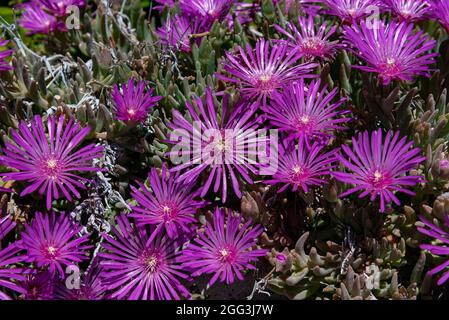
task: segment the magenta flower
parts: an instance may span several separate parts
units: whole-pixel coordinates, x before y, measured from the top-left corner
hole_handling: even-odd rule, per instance
[[[23,28],[28,30],[28,35],[37,34],[49,34],[55,31],[61,31],[65,30],[65,26],[57,20],[57,18],[43,10],[38,4],[32,3],[25,3],[19,7],[24,10],[21,16],[18,21],[19,25]]]
[[[7,58],[13,53],[13,50],[12,49],[6,50],[2,50],[1,47],[5,47],[8,43],[8,41],[0,37],[0,72],[5,71],[12,70],[12,68],[9,63],[4,59]]]
[[[53,16],[62,17],[64,17],[70,13],[70,7],[74,6],[79,7],[84,7],[86,1],[82,0],[33,0],[35,4],[40,4],[41,8],[46,11]]]
[[[255,269],[252,263],[258,260],[258,258],[266,254],[268,250],[258,249],[254,249],[257,239],[263,231],[262,226],[258,225],[251,227],[251,221],[244,223],[242,221],[240,217],[235,217],[229,210],[217,208],[214,214],[212,223],[207,224],[204,232],[193,242],[189,243],[182,253],[183,267],[193,270],[192,276],[197,276],[205,274],[213,275],[209,281],[209,285],[213,285],[218,280],[227,284],[233,283],[235,279],[243,280],[242,272],[246,269]],[[244,224],[239,228],[242,223]]]
[[[361,19],[374,14],[376,9],[381,7],[382,1],[374,0],[323,0],[322,3],[326,5],[329,9],[326,13],[339,17],[344,23],[352,23],[360,21]]]
[[[305,17],[301,16],[298,18],[299,28],[297,28],[292,22],[287,22],[287,30],[286,30],[276,24],[275,27],[277,31],[287,36],[289,45],[295,48],[298,47],[300,53],[308,59],[318,58],[321,59],[328,60],[334,57],[338,49],[342,47],[337,41],[331,41],[330,38],[335,34],[337,26],[333,26],[328,28],[325,22],[321,23],[317,29],[313,16]]]
[[[234,0],[180,0],[179,3],[182,13],[190,17],[190,19],[197,19],[202,21],[205,28],[209,27],[216,21],[221,21],[229,12]]]
[[[130,78],[127,85],[123,84],[119,87],[115,84],[111,95],[115,104],[114,111],[116,119],[128,122],[132,124],[143,122],[147,119],[150,109],[154,107],[162,98],[161,96],[152,96],[153,91],[152,87],[144,93],[145,87],[145,81],[137,81],[137,85],[135,85],[135,79]]]
[[[25,300],[53,300],[54,296],[55,280],[54,275],[47,271],[43,271],[36,273],[31,273],[26,275],[26,279],[19,284],[22,290],[21,298]]]
[[[189,184],[196,182],[204,172],[208,177],[206,181],[201,184],[201,197],[205,196],[212,185],[214,194],[218,192],[221,186],[223,204],[227,200],[228,178],[230,176],[234,193],[240,198],[242,197],[238,176],[250,184],[254,183],[248,174],[256,172],[256,163],[253,159],[258,153],[250,150],[256,145],[258,121],[252,119],[258,105],[243,102],[235,107],[231,114],[228,114],[229,108],[228,104],[229,96],[223,97],[220,122],[218,118],[218,113],[215,107],[212,91],[208,87],[204,99],[193,98],[194,106],[187,101],[186,106],[191,120],[187,120],[178,110],[173,110],[173,122],[168,125],[172,131],[169,143],[176,144],[176,150],[170,153],[171,157],[179,157],[183,159],[182,163],[172,169],[172,172],[183,171],[177,181]],[[181,149],[182,155],[177,151]]]
[[[364,71],[378,74],[384,85],[388,85],[393,80],[410,82],[413,81],[414,77],[419,75],[429,77],[431,69],[428,67],[435,62],[434,58],[438,53],[428,53],[434,49],[436,41],[432,40],[421,31],[413,33],[413,24],[391,22],[386,24],[380,20],[378,28],[368,27],[363,20],[360,26],[345,27],[345,37],[348,45],[353,45],[354,49],[354,53],[368,64],[368,66],[353,66],[353,67]]]
[[[101,170],[91,165],[91,161],[102,156],[103,148],[92,144],[87,145],[75,151],[74,150],[88,134],[90,130],[88,127],[83,128],[71,118],[64,129],[64,115],[57,119],[50,115],[47,120],[47,135],[41,116],[36,116],[29,123],[22,121],[19,126],[19,131],[11,130],[13,142],[5,141],[4,155],[0,157],[0,164],[15,169],[17,172],[2,173],[6,180],[23,181],[28,182],[28,186],[20,193],[21,197],[38,190],[40,194],[46,194],[46,203],[47,209],[51,208],[52,198],[58,199],[61,194],[70,201],[72,201],[71,193],[80,199],[80,195],[76,188],[85,189],[83,182],[88,180],[75,174],[75,172],[85,172]]]
[[[384,4],[387,9],[391,10],[392,13],[402,21],[410,22],[419,21],[425,19],[427,14],[429,11],[429,2],[426,0],[384,0],[385,4]]]
[[[297,146],[290,144],[279,145],[279,166],[277,171],[270,180],[264,181],[268,184],[273,185],[279,184],[283,185],[278,192],[283,192],[290,186],[295,193],[298,189],[308,194],[310,188],[316,186],[321,186],[327,183],[324,177],[331,175],[331,169],[336,167],[335,162],[338,160],[334,157],[338,149],[328,152],[324,152],[323,145],[316,142],[308,148],[304,138],[300,138]]]
[[[306,86],[303,79],[285,88],[282,93],[274,93],[270,105],[263,108],[266,113],[265,115],[270,121],[271,125],[287,135],[287,141],[305,136],[307,142],[316,138],[323,141],[327,140],[332,137],[335,130],[343,130],[342,124],[350,121],[350,119],[340,117],[347,112],[344,110],[338,110],[346,99],[342,98],[335,102],[332,102],[338,94],[338,88],[334,88],[331,92],[327,93],[327,85],[321,89],[321,81],[312,81],[310,85]]]
[[[241,87],[240,91],[243,96],[266,104],[267,100],[276,91],[280,90],[291,82],[298,80],[304,77],[315,77],[310,74],[318,64],[312,63],[296,64],[301,57],[298,49],[291,51],[289,46],[284,44],[269,45],[268,41],[261,39],[256,44],[255,51],[248,44],[245,50],[238,46],[239,56],[235,56],[229,52],[226,53],[226,59],[222,62],[224,71],[230,75],[228,76],[216,74],[217,78],[227,82],[234,83]]]
[[[162,27],[157,30],[157,35],[158,35],[163,46],[170,48],[173,50],[180,50],[186,52],[191,52],[191,47],[190,36],[193,34],[197,34],[205,31],[201,24],[199,19],[195,19],[184,16],[175,15],[175,16],[168,19],[167,20]],[[198,46],[201,42],[201,38],[197,38],[194,40]]]
[[[19,254],[21,250],[17,243],[13,243],[0,248],[0,288],[6,288],[14,291],[21,292],[21,287],[12,281],[15,280],[21,281],[25,279],[23,270],[13,265],[24,261],[23,257]],[[9,216],[1,217],[0,215],[0,242],[4,239],[6,235],[14,229],[15,223],[11,220]],[[0,300],[10,300],[10,297],[0,290]]]
[[[179,253],[174,242],[160,233],[153,232],[149,234],[145,229],[132,227],[131,223],[125,215],[117,216],[117,226],[112,230],[116,238],[103,234],[105,241],[101,244],[107,252],[100,252],[99,257],[101,258],[100,265],[103,269],[102,276],[103,282],[106,288],[111,291],[111,298],[134,300],[179,300],[181,296],[190,297],[187,289],[181,284],[180,279],[187,279],[188,277],[178,263]]]
[[[446,30],[449,34],[449,1],[445,0],[432,0],[430,3],[430,16],[438,21]]]
[[[130,216],[134,218],[138,224],[144,225],[148,224],[158,226],[157,230],[165,229],[170,238],[177,238],[180,234],[190,232],[189,226],[196,221],[193,216],[198,208],[199,210],[206,202],[194,200],[198,196],[201,190],[193,190],[194,183],[186,184],[177,182],[180,173],[173,173],[169,176],[165,165],[163,165],[160,178],[157,169],[152,168],[149,174],[149,185],[152,189],[152,193],[144,184],[138,183],[141,189],[139,190],[131,186],[133,198],[137,201],[138,205],[132,208],[133,212]]]
[[[429,271],[429,275],[433,276],[444,271],[444,272],[437,282],[438,285],[442,285],[449,280],[449,269],[447,269],[449,266],[449,232],[445,231],[438,227],[434,224],[421,216],[420,219],[422,224],[424,224],[424,227],[419,226],[417,227],[418,231],[434,239],[438,242],[434,244],[420,244],[421,249],[429,251],[432,254],[448,258],[448,259],[436,267]],[[446,212],[444,223],[447,229],[449,227],[449,217]]]
[[[21,246],[26,252],[28,262],[33,263],[39,268],[47,268],[50,273],[54,275],[59,274],[60,278],[65,278],[65,267],[79,263],[88,258],[88,251],[92,246],[85,244],[88,240],[89,235],[77,236],[82,231],[83,227],[72,222],[68,216],[62,213],[60,214],[53,213],[44,214],[37,212],[31,224],[26,225],[25,230],[21,233],[22,239]]]
[[[333,175],[342,182],[355,186],[339,196],[344,197],[350,194],[361,191],[359,198],[369,196],[372,203],[379,195],[380,201],[380,211],[385,212],[385,204],[393,202],[398,205],[401,203],[395,195],[396,192],[401,192],[412,196],[416,193],[403,188],[407,186],[414,186],[423,181],[423,177],[419,175],[406,175],[427,158],[418,155],[422,152],[419,148],[409,149],[413,146],[413,142],[407,142],[405,137],[399,140],[399,132],[394,133],[389,131],[383,141],[381,129],[371,132],[371,139],[368,132],[360,133],[357,138],[352,138],[352,142],[353,146],[352,151],[347,145],[341,145],[346,157],[340,153],[336,155],[344,167],[351,172],[334,172]]]

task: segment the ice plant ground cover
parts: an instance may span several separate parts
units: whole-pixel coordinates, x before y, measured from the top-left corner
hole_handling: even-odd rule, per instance
[[[359,300],[390,299],[449,299],[449,82],[449,0],[347,0],[317,1],[295,0],[158,0],[153,2],[133,0],[12,0],[9,7],[0,7],[0,294],[1,300],[202,299],[307,299]]]

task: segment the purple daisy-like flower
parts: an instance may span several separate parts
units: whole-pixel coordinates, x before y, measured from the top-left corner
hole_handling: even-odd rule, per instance
[[[364,71],[378,74],[384,85],[388,85],[392,80],[411,82],[417,75],[429,77],[431,71],[429,66],[435,62],[434,58],[438,53],[428,53],[434,49],[436,42],[432,40],[421,31],[413,33],[414,26],[411,24],[391,22],[387,24],[380,20],[378,28],[370,28],[363,20],[359,26],[345,27],[345,34],[346,42],[354,47],[354,52],[358,57],[366,62],[369,66],[353,66],[353,67]]]
[[[300,53],[309,59],[318,58],[327,60],[333,58],[338,49],[342,47],[337,41],[331,41],[330,38],[335,34],[337,26],[333,26],[328,28],[325,22],[316,27],[313,16],[304,17],[300,16],[298,19],[299,29],[292,22],[287,22],[287,27],[288,31],[277,25],[275,27],[277,31],[287,36],[289,44],[293,47],[298,47]]]
[[[419,21],[425,19],[430,7],[428,0],[384,0],[386,9],[390,10],[395,16],[399,18],[399,20],[409,22]]]
[[[5,71],[12,70],[12,68],[9,63],[5,59],[9,57],[10,57],[13,52],[13,49],[3,50],[0,49],[0,72]],[[5,47],[7,45],[9,41],[5,40],[0,37],[0,48],[3,47]]]
[[[207,224],[203,233],[183,250],[182,255],[183,267],[193,271],[193,276],[198,276],[204,274],[213,274],[208,285],[212,285],[218,280],[227,284],[233,283],[235,279],[243,280],[242,272],[246,269],[255,269],[253,262],[257,261],[259,257],[264,256],[268,250],[260,249],[254,249],[257,239],[263,231],[262,225],[258,225],[251,227],[251,221],[248,221],[240,227],[242,221],[240,217],[233,216],[230,210],[216,208],[212,223]]]
[[[343,22],[348,23],[352,23],[360,21],[363,18],[370,16],[374,13],[379,12],[379,8],[381,8],[381,1],[373,0],[322,0],[321,2],[327,6],[329,10],[326,11],[326,13],[339,17]]]
[[[297,64],[298,60],[302,57],[298,49],[293,50],[286,44],[281,43],[270,46],[268,41],[261,39],[256,44],[255,51],[248,44],[245,49],[238,47],[240,55],[236,56],[230,52],[226,52],[226,59],[222,62],[223,68],[229,75],[216,74],[217,78],[227,82],[234,83],[241,87],[240,91],[243,96],[266,104],[267,100],[276,91],[280,90],[291,82],[306,77],[314,77],[311,73],[318,64],[312,63]]]
[[[116,119],[124,121],[133,124],[143,122],[147,119],[150,109],[154,107],[162,98],[161,96],[152,96],[153,91],[152,87],[144,93],[146,85],[144,81],[139,81],[135,84],[135,78],[130,78],[127,85],[123,84],[119,87],[115,84],[111,95],[114,102],[114,112]]]
[[[21,250],[17,243],[13,243],[1,248],[0,253],[0,287],[6,288],[14,291],[21,292],[21,288],[13,280],[23,281],[25,278],[23,274],[23,270],[14,266],[16,264],[23,261],[23,256],[19,255]],[[13,230],[16,224],[11,220],[9,216],[2,217],[0,214],[0,242],[4,239],[7,234]],[[0,300],[8,300],[11,298],[5,293],[0,290]]]
[[[282,192],[290,186],[295,193],[298,189],[308,194],[310,187],[325,185],[327,181],[322,178],[331,174],[331,169],[336,167],[335,163],[337,160],[334,155],[338,152],[338,148],[328,153],[323,150],[324,146],[317,142],[308,147],[304,138],[300,138],[297,146],[291,144],[279,145],[279,167],[277,171],[270,180],[264,181],[268,184],[273,185],[283,185],[278,192]]]
[[[213,184],[213,193],[218,192],[221,186],[223,204],[227,200],[228,178],[230,176],[234,193],[241,199],[240,183],[238,177],[243,178],[249,185],[254,183],[248,174],[256,172],[256,162],[253,158],[258,155],[257,150],[251,151],[257,143],[258,119],[251,120],[259,105],[242,102],[234,107],[232,113],[228,114],[229,108],[228,102],[229,96],[225,95],[222,102],[221,115],[221,121],[217,120],[219,116],[215,107],[214,98],[211,88],[207,88],[204,99],[198,98],[193,99],[194,106],[189,102],[185,103],[191,120],[187,120],[178,110],[173,110],[173,121],[168,126],[172,131],[169,143],[175,144],[175,150],[170,153],[172,159],[179,157],[182,163],[170,170],[174,172],[183,171],[177,180],[188,184],[196,182],[204,171],[208,176],[206,181],[201,186],[201,197],[205,196]]]
[[[418,148],[409,149],[413,146],[413,142],[407,142],[406,137],[399,139],[399,132],[394,133],[390,130],[383,140],[382,130],[378,129],[370,134],[366,131],[358,135],[357,138],[352,138],[352,149],[345,145],[341,145],[346,156],[339,154],[335,155],[340,161],[343,166],[352,172],[333,172],[333,176],[342,182],[354,185],[354,186],[339,196],[344,197],[350,194],[361,191],[359,198],[369,196],[372,203],[378,196],[380,199],[380,211],[385,212],[385,204],[393,202],[398,205],[401,203],[395,195],[398,191],[413,197],[415,193],[403,187],[414,186],[423,181],[423,177],[419,175],[406,175],[427,158],[418,155],[422,151]]]
[[[193,34],[197,34],[205,30],[201,25],[200,20],[191,18],[187,16],[182,16],[176,15],[168,19],[167,20],[164,25],[157,30],[157,34],[160,38],[161,42],[165,47],[186,52],[191,52],[191,47],[190,36]],[[196,38],[195,42],[199,45],[201,41],[201,38]]]
[[[438,21],[446,30],[449,34],[449,1],[445,0],[432,0],[430,3],[430,16]]]
[[[282,93],[274,93],[270,104],[263,108],[266,117],[270,122],[272,126],[287,134],[287,141],[298,138],[303,137],[307,138],[307,141],[317,138],[323,142],[333,136],[333,131],[346,129],[341,125],[351,120],[340,116],[348,112],[344,110],[338,110],[345,100],[345,97],[333,102],[338,93],[338,88],[334,88],[331,92],[327,93],[327,84],[321,90],[321,81],[312,81],[308,87],[305,83],[303,79],[286,87]]]
[[[420,244],[421,249],[429,251],[432,254],[441,256],[448,257],[448,259],[428,272],[429,275],[433,276],[444,271],[442,275],[438,280],[437,284],[442,285],[449,280],[449,275],[449,232],[446,231],[438,227],[433,223],[421,216],[420,219],[421,223],[425,226],[417,226],[418,231],[434,239],[439,242],[435,244]],[[449,217],[446,212],[444,219],[445,228],[449,228]]]
[[[20,286],[22,290],[21,298],[25,300],[53,300],[54,296],[55,278],[50,272],[46,271],[41,272],[28,274],[25,280],[20,283]]]
[[[65,267],[77,264],[88,258],[88,251],[92,246],[86,244],[89,236],[88,234],[81,236],[77,235],[82,231],[83,227],[73,222],[67,215],[53,213],[44,214],[37,212],[31,224],[26,225],[25,229],[22,233],[21,247],[26,251],[27,261],[31,263],[35,263],[38,268],[47,268],[50,273],[54,275],[58,274],[62,279],[65,275]]]
[[[162,168],[161,177],[159,177],[158,169],[152,168],[149,174],[149,185],[151,186],[152,192],[143,184],[139,182],[140,190],[131,186],[133,198],[138,202],[138,205],[133,207],[130,216],[134,218],[138,224],[148,224],[158,226],[157,230],[165,229],[169,238],[177,238],[180,234],[190,232],[189,225],[196,221],[193,216],[197,209],[203,207],[206,202],[194,200],[200,194],[200,190],[193,190],[194,183],[186,184],[177,182],[180,173],[173,173],[169,176],[165,163]]]
[[[202,20],[203,26],[207,27],[212,25],[216,21],[220,21],[226,17],[229,12],[234,0],[180,0],[179,3],[182,13],[188,16],[192,19],[197,19]]]
[[[0,164],[18,171],[14,172],[2,173],[6,180],[25,181],[30,184],[19,194],[23,196],[38,190],[40,194],[46,194],[46,203],[47,209],[51,208],[52,198],[58,199],[61,192],[68,201],[72,201],[72,194],[79,199],[80,195],[76,188],[85,189],[83,182],[88,180],[74,173],[79,172],[88,172],[101,170],[90,165],[93,159],[102,157],[103,147],[91,144],[87,145],[74,151],[91,130],[87,127],[82,128],[79,122],[75,123],[74,119],[70,119],[64,129],[64,116],[57,118],[48,115],[46,131],[41,117],[36,115],[30,123],[23,121],[19,124],[19,130],[11,130],[13,142],[5,141],[4,155],[0,156]]]
[[[100,252],[99,257],[101,258],[100,265],[103,269],[102,275],[103,283],[111,293],[111,298],[134,300],[179,300],[181,296],[188,297],[189,293],[185,287],[181,284],[180,279],[188,279],[178,261],[179,255],[174,240],[170,240],[167,236],[153,232],[149,234],[146,229],[132,226],[129,220],[124,214],[116,219],[117,226],[113,228],[114,237],[107,234],[103,235],[105,240],[102,245],[106,252]]]
[[[49,13],[53,16],[62,17],[64,17],[70,13],[70,7],[74,6],[79,7],[84,7],[86,1],[82,0],[31,0],[35,3],[40,5],[42,9],[48,12]]]
[[[58,21],[57,18],[43,10],[38,4],[32,2],[21,5],[20,8],[24,10],[21,16],[18,21],[19,25],[23,28],[28,30],[28,35],[37,34],[49,34],[53,32],[58,30],[62,31],[65,30],[65,26]]]

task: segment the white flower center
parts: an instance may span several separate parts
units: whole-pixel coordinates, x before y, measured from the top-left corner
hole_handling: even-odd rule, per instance
[[[387,61],[387,65],[392,66],[394,66],[396,62],[397,61],[393,58],[388,58]]]
[[[271,76],[267,74],[264,74],[260,76],[259,79],[261,82],[266,82],[270,81],[271,77]]]
[[[219,251],[221,252],[219,253],[223,256],[222,257],[226,258],[229,254],[228,250],[224,249],[223,249]]]
[[[300,122],[302,122],[303,124],[307,124],[311,121],[310,120],[309,116],[305,115],[303,115],[302,117],[301,115]]]

